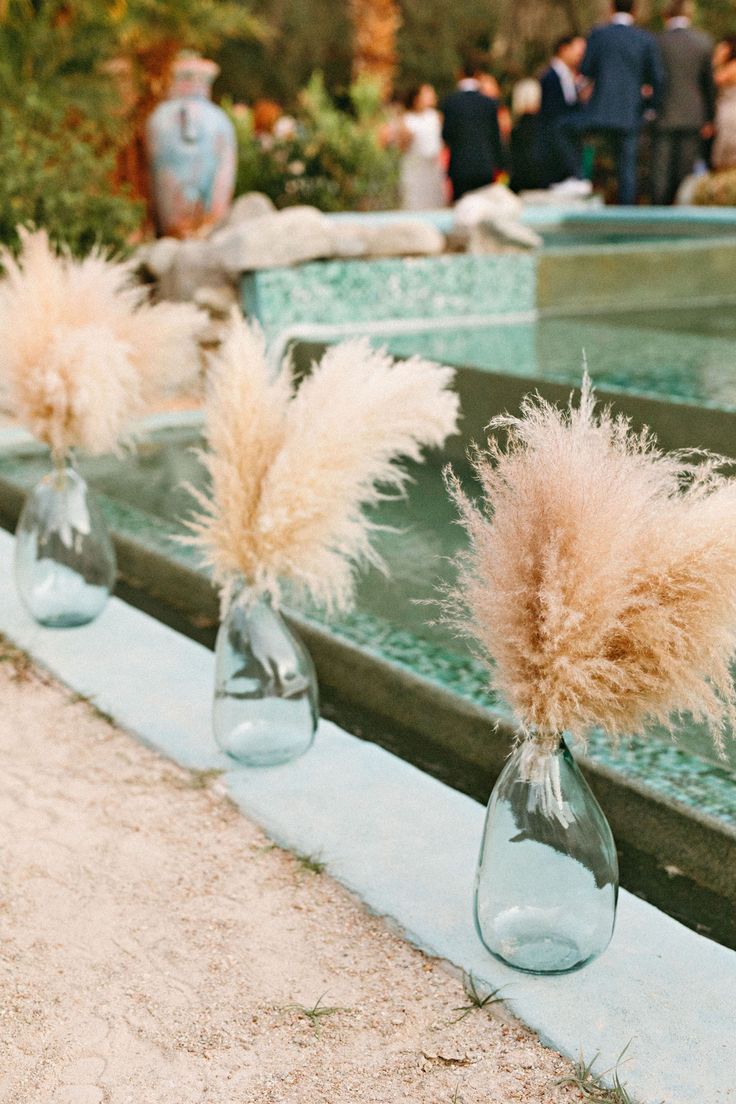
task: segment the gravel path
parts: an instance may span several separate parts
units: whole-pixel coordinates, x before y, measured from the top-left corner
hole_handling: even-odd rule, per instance
[[[216,777],[182,771],[143,748],[0,641],[0,1007],[0,1101],[5,1104],[394,1104],[409,1102],[432,1104],[548,1104],[581,1100],[578,1091],[554,1086],[571,1068],[502,1010],[459,1012],[468,1002],[460,982],[443,965],[414,950],[327,876],[275,847],[220,794]]]

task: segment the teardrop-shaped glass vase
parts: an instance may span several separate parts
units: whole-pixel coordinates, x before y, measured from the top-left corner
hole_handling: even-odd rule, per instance
[[[215,660],[214,735],[219,747],[239,763],[255,767],[276,765],[297,758],[308,750],[313,742],[318,722],[318,691],[315,669],[309,653],[267,597],[253,597],[244,601],[236,596],[218,632]]]
[[[23,603],[34,618],[43,625],[57,628],[78,626],[94,620],[103,609],[114,586],[116,571],[115,551],[102,514],[84,479],[78,474],[70,457],[64,457],[35,487],[27,497],[16,528],[15,563],[16,584]]]
[[[516,969],[538,974],[559,974],[578,969],[602,953],[610,941],[614,928],[618,888],[618,867],[615,845],[608,822],[563,739],[546,745],[533,739],[525,739],[514,752],[499,777],[490,798],[476,878],[475,897],[475,923],[482,942],[493,955]]]

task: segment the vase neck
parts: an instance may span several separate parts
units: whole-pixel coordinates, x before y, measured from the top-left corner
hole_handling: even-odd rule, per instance
[[[521,743],[533,748],[538,755],[553,755],[567,751],[568,749],[565,739],[564,734],[559,732],[537,732],[526,732],[522,738]]]
[[[51,451],[51,458],[54,471],[58,473],[63,473],[69,469],[76,470],[76,465],[73,453],[70,449],[60,449]]]

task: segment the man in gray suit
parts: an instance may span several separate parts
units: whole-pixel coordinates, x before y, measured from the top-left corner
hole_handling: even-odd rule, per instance
[[[665,84],[655,125],[652,159],[652,199],[655,204],[672,204],[680,184],[691,172],[696,162],[702,155],[702,140],[711,133],[715,107],[715,92],[711,62],[714,43],[709,36],[691,26],[694,5],[691,0],[673,0],[668,9],[665,30],[659,35],[659,45],[665,71]]]

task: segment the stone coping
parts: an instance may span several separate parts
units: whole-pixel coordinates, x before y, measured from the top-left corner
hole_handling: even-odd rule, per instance
[[[597,1069],[613,1068],[625,1047],[627,1060],[618,1072],[632,1097],[644,1104],[725,1104],[736,1099],[733,1071],[733,997],[736,990],[736,954],[697,935],[623,890],[613,942],[599,959],[581,971],[564,977],[538,978],[516,973],[489,957],[480,944],[471,919],[472,882],[483,821],[483,807],[373,744],[365,743],[323,720],[314,749],[297,762],[268,770],[231,769],[213,744],[210,725],[213,653],[115,598],[95,623],[73,630],[49,630],[35,624],[22,609],[13,584],[13,538],[0,532],[0,631],[75,691],[89,697],[117,723],[151,747],[191,769],[225,769],[224,782],[232,799],[279,844],[321,859],[329,873],[359,896],[372,911],[392,919],[414,945],[457,966],[483,984],[502,989],[510,1010],[540,1034],[543,1041],[572,1059],[598,1057]]]

